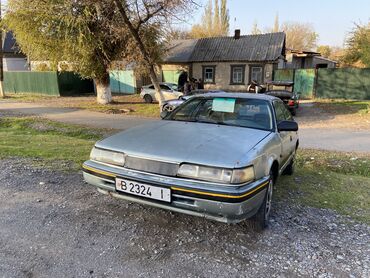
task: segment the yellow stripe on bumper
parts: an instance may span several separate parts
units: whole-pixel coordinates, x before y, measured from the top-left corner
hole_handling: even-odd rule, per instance
[[[171,189],[176,191],[195,194],[208,196],[226,198],[235,199],[239,199],[244,198],[250,195],[266,186],[269,182],[270,181],[267,181],[262,184],[251,190],[241,195],[228,195],[224,194],[207,192],[203,191],[194,190],[181,188],[173,186],[170,187]],[[115,178],[117,175],[113,173],[101,170],[96,169],[85,165],[83,165],[83,168],[89,171],[99,174]]]
[[[83,164],[83,168],[90,171],[100,174],[105,175],[111,177],[116,177],[117,175],[112,173],[100,170],[98,170],[94,168],[84,165]]]

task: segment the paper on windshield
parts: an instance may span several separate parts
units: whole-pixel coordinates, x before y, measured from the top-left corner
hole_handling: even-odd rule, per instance
[[[213,101],[212,106],[212,110],[218,112],[220,112],[233,113],[235,108],[235,103],[236,99],[234,98],[214,98]]]

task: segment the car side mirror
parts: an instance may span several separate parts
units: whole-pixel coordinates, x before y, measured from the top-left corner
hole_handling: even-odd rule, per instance
[[[164,119],[166,117],[168,117],[166,116],[170,113],[167,111],[162,111],[160,114],[161,119]]]
[[[293,121],[282,121],[278,123],[277,127],[279,132],[284,131],[298,131],[298,126],[297,122]]]

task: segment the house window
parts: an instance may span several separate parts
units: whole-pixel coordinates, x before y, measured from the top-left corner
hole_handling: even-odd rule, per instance
[[[250,82],[255,81],[259,84],[263,84],[263,67],[261,66],[251,66],[250,69]]]
[[[231,65],[231,75],[230,84],[244,84],[245,70],[245,65]]]
[[[203,82],[206,83],[215,83],[215,66],[203,66]]]

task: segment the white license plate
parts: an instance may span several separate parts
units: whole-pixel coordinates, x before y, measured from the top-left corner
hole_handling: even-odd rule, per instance
[[[171,202],[171,190],[167,188],[159,187],[145,184],[139,183],[135,181],[125,180],[127,179],[116,178],[116,190],[122,192],[143,197],[158,200],[167,202]]]

